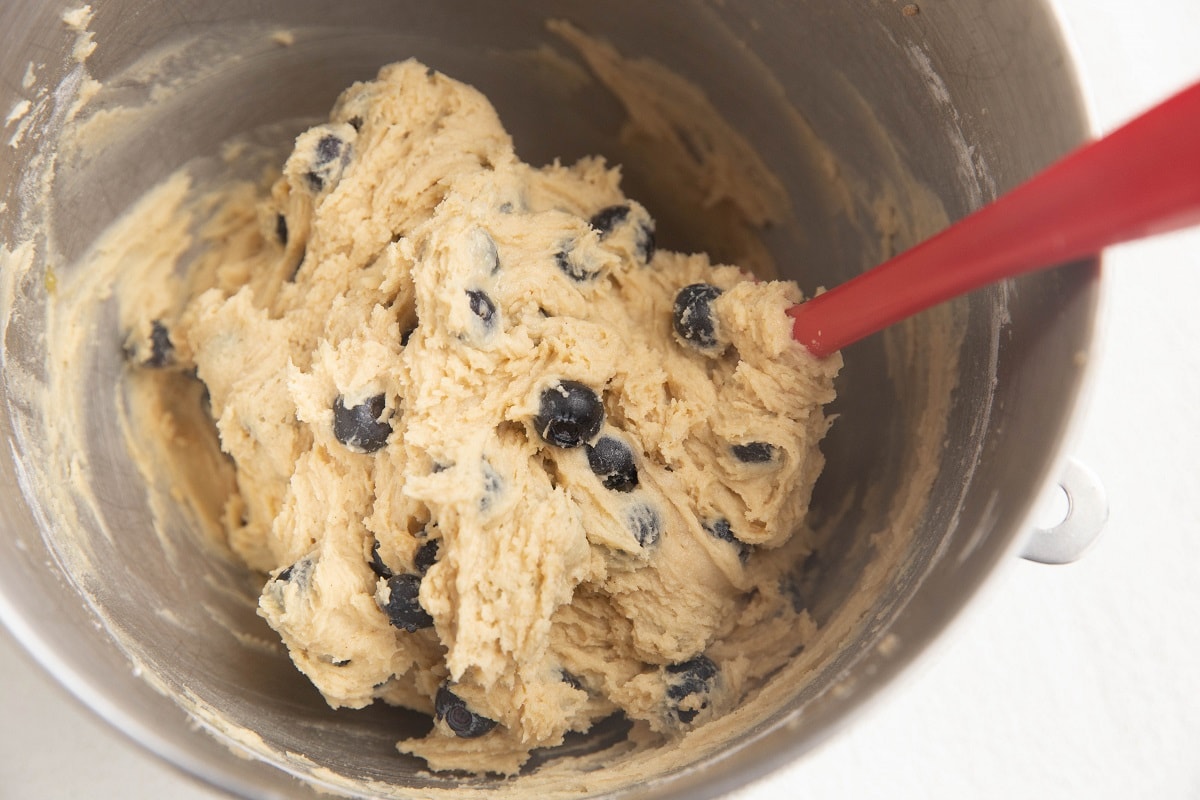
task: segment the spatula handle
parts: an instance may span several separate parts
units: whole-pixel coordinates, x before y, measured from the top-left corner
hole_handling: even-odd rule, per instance
[[[877,267],[786,312],[793,318],[793,338],[821,358],[926,308],[997,281],[1098,253],[1107,246],[1200,223],[1200,82],[1141,115],[1114,132],[1071,153],[1014,190],[924,242]]]

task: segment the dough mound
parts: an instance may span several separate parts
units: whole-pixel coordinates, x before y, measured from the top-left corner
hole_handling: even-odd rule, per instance
[[[620,711],[652,734],[676,735],[730,709],[783,657],[769,637],[810,624],[790,575],[807,550],[802,522],[823,460],[818,450],[840,357],[818,361],[792,342],[785,309],[802,298],[792,283],[756,281],[736,267],[711,265],[707,257],[656,250],[652,217],[619,189],[619,173],[597,158],[536,168],[523,163],[485,96],[411,60],[384,68],[375,80],[348,88],[325,123],[302,134],[269,196],[248,200],[251,235],[229,235],[213,281],[152,331],[151,352],[169,337],[179,369],[194,369],[206,386],[223,447],[236,465],[237,490],[224,512],[230,545],[251,567],[267,574],[259,612],[284,640],[294,662],[334,707],[362,707],[378,699],[432,714],[436,723],[429,735],[397,745],[437,769],[514,774],[535,750]]]

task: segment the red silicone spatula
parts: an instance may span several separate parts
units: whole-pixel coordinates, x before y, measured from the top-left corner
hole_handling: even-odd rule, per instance
[[[1200,82],[1102,138],[1079,149],[1004,196],[919,245],[849,281],[787,311],[794,320],[793,338],[821,358],[933,305],[1000,280],[1096,254],[1107,246],[1200,223]]]

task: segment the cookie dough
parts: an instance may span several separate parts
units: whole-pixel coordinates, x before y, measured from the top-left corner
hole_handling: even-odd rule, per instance
[[[597,158],[536,168],[519,161],[494,109],[478,91],[409,60],[345,91],[327,122],[302,134],[266,197],[231,193],[184,299],[135,323],[126,347],[135,368],[200,378],[224,449],[236,467],[236,486],[222,514],[230,546],[249,566],[268,575],[258,609],[331,706],[358,708],[379,700],[426,712],[435,720],[429,735],[397,745],[437,769],[514,774],[530,754],[619,711],[656,735],[675,736],[733,709],[770,668],[771,633],[812,624],[789,575],[807,550],[801,525],[823,460],[818,450],[840,357],[817,360],[792,342],[785,308],[803,298],[793,283],[759,282],[736,267],[712,265],[707,257],[656,249],[654,221],[645,208],[621,194],[619,172]]]

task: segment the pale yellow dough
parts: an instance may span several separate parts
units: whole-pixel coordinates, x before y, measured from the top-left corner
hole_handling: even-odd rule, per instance
[[[803,641],[812,623],[789,583],[809,547],[802,523],[823,460],[818,450],[840,357],[818,361],[792,342],[785,309],[802,298],[793,283],[759,282],[735,267],[711,265],[706,256],[659,251],[646,263],[650,216],[619,189],[619,173],[599,159],[535,168],[519,161],[494,109],[479,92],[412,61],[383,68],[376,80],[346,90],[327,123],[302,135],[268,198],[231,190],[184,299],[159,310],[173,346],[169,362],[204,381],[223,447],[235,463],[237,488],[223,512],[230,545],[252,568],[268,573],[259,610],[331,706],[360,707],[379,699],[432,713],[439,686],[449,688],[472,712],[499,724],[481,737],[459,738],[441,718],[427,737],[398,743],[434,768],[513,774],[535,750],[619,710],[661,736],[676,735],[734,708],[782,658],[777,641]],[[542,393],[564,380],[582,382],[603,398],[603,435],[618,439],[633,452],[639,482],[630,492],[606,488],[590,467],[586,447],[552,447],[534,422]],[[724,290],[712,305],[723,353],[706,355],[675,337],[671,309],[679,288],[701,281]],[[419,575],[415,554],[429,539],[438,539],[437,559],[420,580],[419,603],[435,624],[412,632],[395,627],[381,608],[391,595],[373,560],[395,574]],[[334,406],[355,407],[381,395],[390,435],[381,450],[360,453],[334,436]],[[609,232],[597,231],[588,219],[614,204],[630,210]],[[745,463],[731,448],[752,443],[770,444],[766,463]],[[151,317],[131,337],[131,353],[149,359]]]

